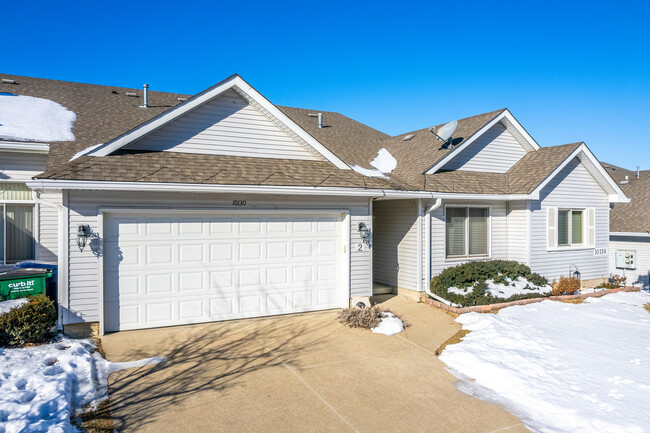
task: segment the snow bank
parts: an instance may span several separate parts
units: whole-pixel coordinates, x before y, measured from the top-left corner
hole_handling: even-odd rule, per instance
[[[506,299],[516,295],[529,294],[536,294],[545,295],[550,293],[552,289],[551,285],[542,286],[538,286],[532,283],[525,278],[521,277],[517,277],[514,281],[510,278],[506,278],[506,284],[502,283],[495,283],[493,279],[486,280],[487,287],[486,292],[487,293],[494,297]],[[462,295],[473,293],[473,287],[463,288],[459,288],[453,286],[447,289],[451,293]]]
[[[397,162],[390,152],[383,148],[379,150],[377,156],[369,163],[375,169],[368,169],[356,165],[350,166],[353,170],[367,177],[378,177],[388,179],[386,175],[391,173],[397,166]]]
[[[71,129],[76,119],[76,114],[57,103],[51,100],[27,96],[0,93],[0,139],[44,142],[55,141],[72,141],[76,139]]]
[[[107,382],[109,374],[121,369],[154,364],[165,360],[157,357],[134,362],[120,363],[112,363],[105,360],[95,350],[95,345],[89,340],[75,340],[64,339],[54,344],[16,349],[0,349],[0,432],[6,433],[23,432],[59,432],[64,433],[79,432],[76,428],[70,424],[70,417],[87,406],[93,407],[106,398],[108,389]]]
[[[379,333],[387,335],[393,335],[403,331],[404,329],[404,324],[399,318],[395,317],[393,313],[389,312],[382,313],[383,317],[380,322],[379,325],[372,329],[372,333]]]
[[[537,432],[623,432],[630,433],[650,431],[650,412],[647,408],[650,392],[650,315],[642,306],[650,301],[650,293],[620,293],[587,299],[581,305],[549,301],[504,309],[497,314],[468,313],[455,319],[471,332],[459,344],[447,346],[440,358],[460,380],[457,385],[463,392],[504,406],[523,421],[528,428]]]
[[[21,299],[9,300],[0,302],[0,314],[1,314],[5,313],[14,308],[18,307],[27,303],[29,299],[25,298],[19,298]]]

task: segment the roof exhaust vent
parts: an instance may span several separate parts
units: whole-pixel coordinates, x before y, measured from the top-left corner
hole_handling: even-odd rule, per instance
[[[630,176],[626,175],[624,180],[620,181],[619,183],[622,185],[626,185],[630,183],[629,178],[629,177]]]
[[[409,134],[405,136],[401,139],[404,141],[408,141],[411,140],[414,136],[416,134]]]
[[[15,80],[11,79],[4,78],[0,81],[4,84],[17,84]]]
[[[636,169],[636,178],[639,179],[640,177],[640,167],[638,164],[636,167],[637,171]]]
[[[149,85],[147,84],[143,84],[144,94],[144,99],[143,108],[149,108],[148,99],[148,91]]]
[[[309,113],[311,114],[307,114],[311,117],[318,117],[318,126],[319,128],[323,128],[323,114],[321,113]]]
[[[138,94],[134,92],[127,92],[124,94],[128,97],[138,97]]]
[[[183,97],[179,97],[176,99],[180,102],[188,101],[187,100],[188,98]]]

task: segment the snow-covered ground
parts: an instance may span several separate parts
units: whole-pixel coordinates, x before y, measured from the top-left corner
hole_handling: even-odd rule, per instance
[[[530,282],[526,279],[522,277],[518,277],[514,281],[509,278],[505,278],[508,284],[500,283],[495,283],[493,279],[486,280],[487,286],[486,292],[495,297],[506,299],[514,295],[527,294],[536,294],[545,295],[550,293],[552,289],[551,285],[542,286],[538,286]],[[448,289],[449,292],[463,295],[472,293],[474,287],[462,288],[458,288],[453,286]]]
[[[75,137],[72,131],[73,125],[76,119],[76,114],[57,103],[48,99],[39,98],[28,96],[0,93],[0,138],[11,140],[17,140],[43,142],[56,141],[74,141]]]
[[[393,335],[403,331],[404,329],[404,323],[391,312],[382,312],[382,318],[380,322],[376,327],[371,329],[373,333],[379,333],[387,335]]]
[[[0,349],[0,433],[42,432],[59,433],[79,432],[77,428],[70,424],[70,417],[88,406],[93,407],[107,397],[107,381],[109,373],[126,368],[136,367],[158,363],[165,359],[156,357],[133,362],[119,363],[112,363],[105,360],[95,350],[95,345],[89,340],[61,339],[58,343],[18,349]]]
[[[597,298],[589,298],[580,304],[561,303],[550,300],[524,306],[513,306],[492,314],[468,313],[455,319],[471,332],[458,344],[447,346],[440,358],[459,379],[458,386],[464,392],[504,406],[533,431],[547,433],[602,432],[633,433],[650,431],[650,313],[642,306],[650,301],[650,294],[642,292],[625,293],[621,292]]]
[[[14,308],[18,307],[27,303],[29,299],[25,298],[21,298],[19,299],[3,301],[0,302],[0,314],[1,314],[5,313]]]

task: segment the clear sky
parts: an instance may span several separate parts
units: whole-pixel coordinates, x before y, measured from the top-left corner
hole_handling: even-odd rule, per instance
[[[646,128],[650,125],[650,2],[568,2],[466,2],[344,2],[305,0],[297,2],[210,2],[161,0],[156,2],[120,1],[15,2],[12,6],[2,8],[0,72],[39,77],[129,87],[150,83],[152,90],[194,94],[236,72],[275,104],[340,112],[392,135],[504,107],[508,107],[542,147],[584,140],[599,159],[632,169],[637,165],[650,169],[650,142]]]

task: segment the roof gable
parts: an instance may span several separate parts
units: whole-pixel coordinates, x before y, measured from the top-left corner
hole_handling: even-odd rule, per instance
[[[497,115],[439,160],[424,173],[432,174],[442,169],[464,169],[469,171],[506,172],[522,157],[528,152],[536,150],[540,147],[508,110],[504,109]],[[501,162],[496,165],[492,164],[495,159]]]
[[[241,78],[236,74],[227,79],[215,85],[107,143],[89,151],[85,155],[103,157],[130,146],[150,150],[168,150],[187,153],[190,148],[193,153],[213,153],[225,155],[242,155],[246,153],[245,146],[233,151],[234,139],[228,142],[225,138],[226,134],[223,124],[217,129],[219,139],[214,140],[214,131],[208,131],[210,124],[215,125],[235,114],[236,110],[226,108],[228,97],[239,109],[248,108],[248,114],[252,116],[251,123],[259,122],[258,126],[264,127],[281,138],[293,159],[318,160],[327,160],[340,169],[350,169],[346,164],[306,132]],[[261,146],[269,146],[274,142],[270,138],[259,141],[259,136],[254,139],[254,127],[240,132],[248,136],[250,146],[248,150]],[[184,123],[185,131],[180,131],[171,123],[179,120]],[[275,153],[275,157],[287,158],[284,154],[278,155],[278,149],[274,148],[266,154]],[[164,135],[170,132],[177,134],[173,139]],[[214,115],[214,122],[204,119]],[[261,156],[248,153],[247,156]],[[260,115],[267,117],[264,121]]]
[[[219,95],[132,143],[126,145],[123,149],[225,155],[327,161],[323,156],[287,128],[246,101],[232,88]]]

